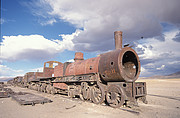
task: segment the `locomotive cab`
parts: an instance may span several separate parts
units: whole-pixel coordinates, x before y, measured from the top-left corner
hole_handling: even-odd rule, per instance
[[[63,63],[56,61],[49,61],[44,63],[43,73],[43,77],[54,77],[54,70],[55,66],[57,66]]]

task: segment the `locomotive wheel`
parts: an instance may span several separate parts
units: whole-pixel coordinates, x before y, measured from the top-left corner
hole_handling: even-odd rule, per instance
[[[37,91],[41,92],[40,91],[41,89],[40,85],[37,85]]]
[[[40,91],[41,92],[43,92],[43,86],[41,84]]]
[[[103,87],[102,86],[94,85],[96,86],[92,87],[91,92],[91,100],[94,102],[92,103],[98,104],[102,104],[100,103],[104,102],[105,98],[105,92]]]
[[[125,97],[122,90],[121,89],[121,88],[115,85],[110,85],[108,88],[106,98],[107,101],[110,106],[116,108],[122,106],[124,102],[125,98]]]
[[[41,92],[44,92],[45,94],[46,90],[46,84],[43,83],[41,86]]]
[[[47,85],[45,84],[43,84],[43,89],[44,93],[46,93],[46,89]]]
[[[52,86],[48,85],[47,84],[46,90],[49,95],[51,92],[51,88],[50,87]]]
[[[86,82],[82,82],[81,85],[81,91],[82,97],[86,100],[90,99],[90,88]]]
[[[30,83],[29,87],[32,91],[32,87],[33,88],[31,84]]]
[[[36,85],[35,83],[34,90],[36,90],[37,92],[38,87],[37,83]]]
[[[50,90],[51,88],[51,92],[49,93],[54,94],[56,93],[56,92],[55,88],[52,86],[51,86]]]
[[[70,89],[68,92],[68,96],[72,98],[75,96],[73,92],[74,91]]]

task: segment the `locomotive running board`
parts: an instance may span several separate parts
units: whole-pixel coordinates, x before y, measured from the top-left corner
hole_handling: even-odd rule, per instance
[[[96,73],[88,73],[90,74],[85,74],[79,75],[73,76],[75,75],[70,76],[56,77],[55,78],[52,82],[56,83],[54,82],[61,82],[59,83],[66,82],[82,82],[86,81],[91,82],[97,81],[97,76],[100,76]]]

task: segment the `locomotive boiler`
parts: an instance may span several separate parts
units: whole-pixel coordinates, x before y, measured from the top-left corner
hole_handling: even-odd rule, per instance
[[[146,82],[134,82],[138,79],[140,72],[140,63],[139,58],[136,52],[131,48],[127,46],[122,47],[122,32],[117,30],[114,34],[115,42],[115,50],[110,51],[106,53],[102,54],[97,57],[91,58],[84,61],[83,53],[77,51],[75,54],[74,63],[66,62],[64,63],[53,61],[52,60],[50,66],[47,67],[45,66],[47,62],[44,65],[44,69],[43,73],[39,74],[41,76],[34,76],[38,73],[36,72],[30,77],[25,77],[27,79],[31,80],[26,82],[30,85],[28,87],[42,92],[53,93],[51,94],[60,93],[66,94],[70,97],[79,97],[83,100],[91,101],[94,103],[99,104],[105,102],[109,105],[116,108],[124,105],[128,106],[137,104],[137,99],[139,99],[146,103]],[[52,66],[54,62],[58,64],[54,67]],[[32,78],[34,79],[29,79]]]

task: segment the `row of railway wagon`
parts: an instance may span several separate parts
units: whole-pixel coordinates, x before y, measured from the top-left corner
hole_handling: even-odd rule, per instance
[[[130,47],[126,46],[122,47],[122,33],[123,32],[119,31],[114,32],[115,44],[115,50],[110,51],[106,53],[102,54],[97,57],[92,58],[84,60],[82,52],[76,52],[75,55],[74,62],[67,62],[63,63],[56,61],[49,61],[44,63],[43,72],[29,72],[22,76],[18,76],[7,82],[16,85],[51,94],[62,93],[60,94],[65,94],[72,98],[77,97],[83,100],[87,101],[91,101],[96,104],[100,104],[104,102],[110,106],[115,108],[120,107],[124,105],[129,106],[133,105],[137,105],[137,100],[141,100],[146,104],[146,82],[134,82],[138,79],[140,72],[140,62],[137,53]]]

